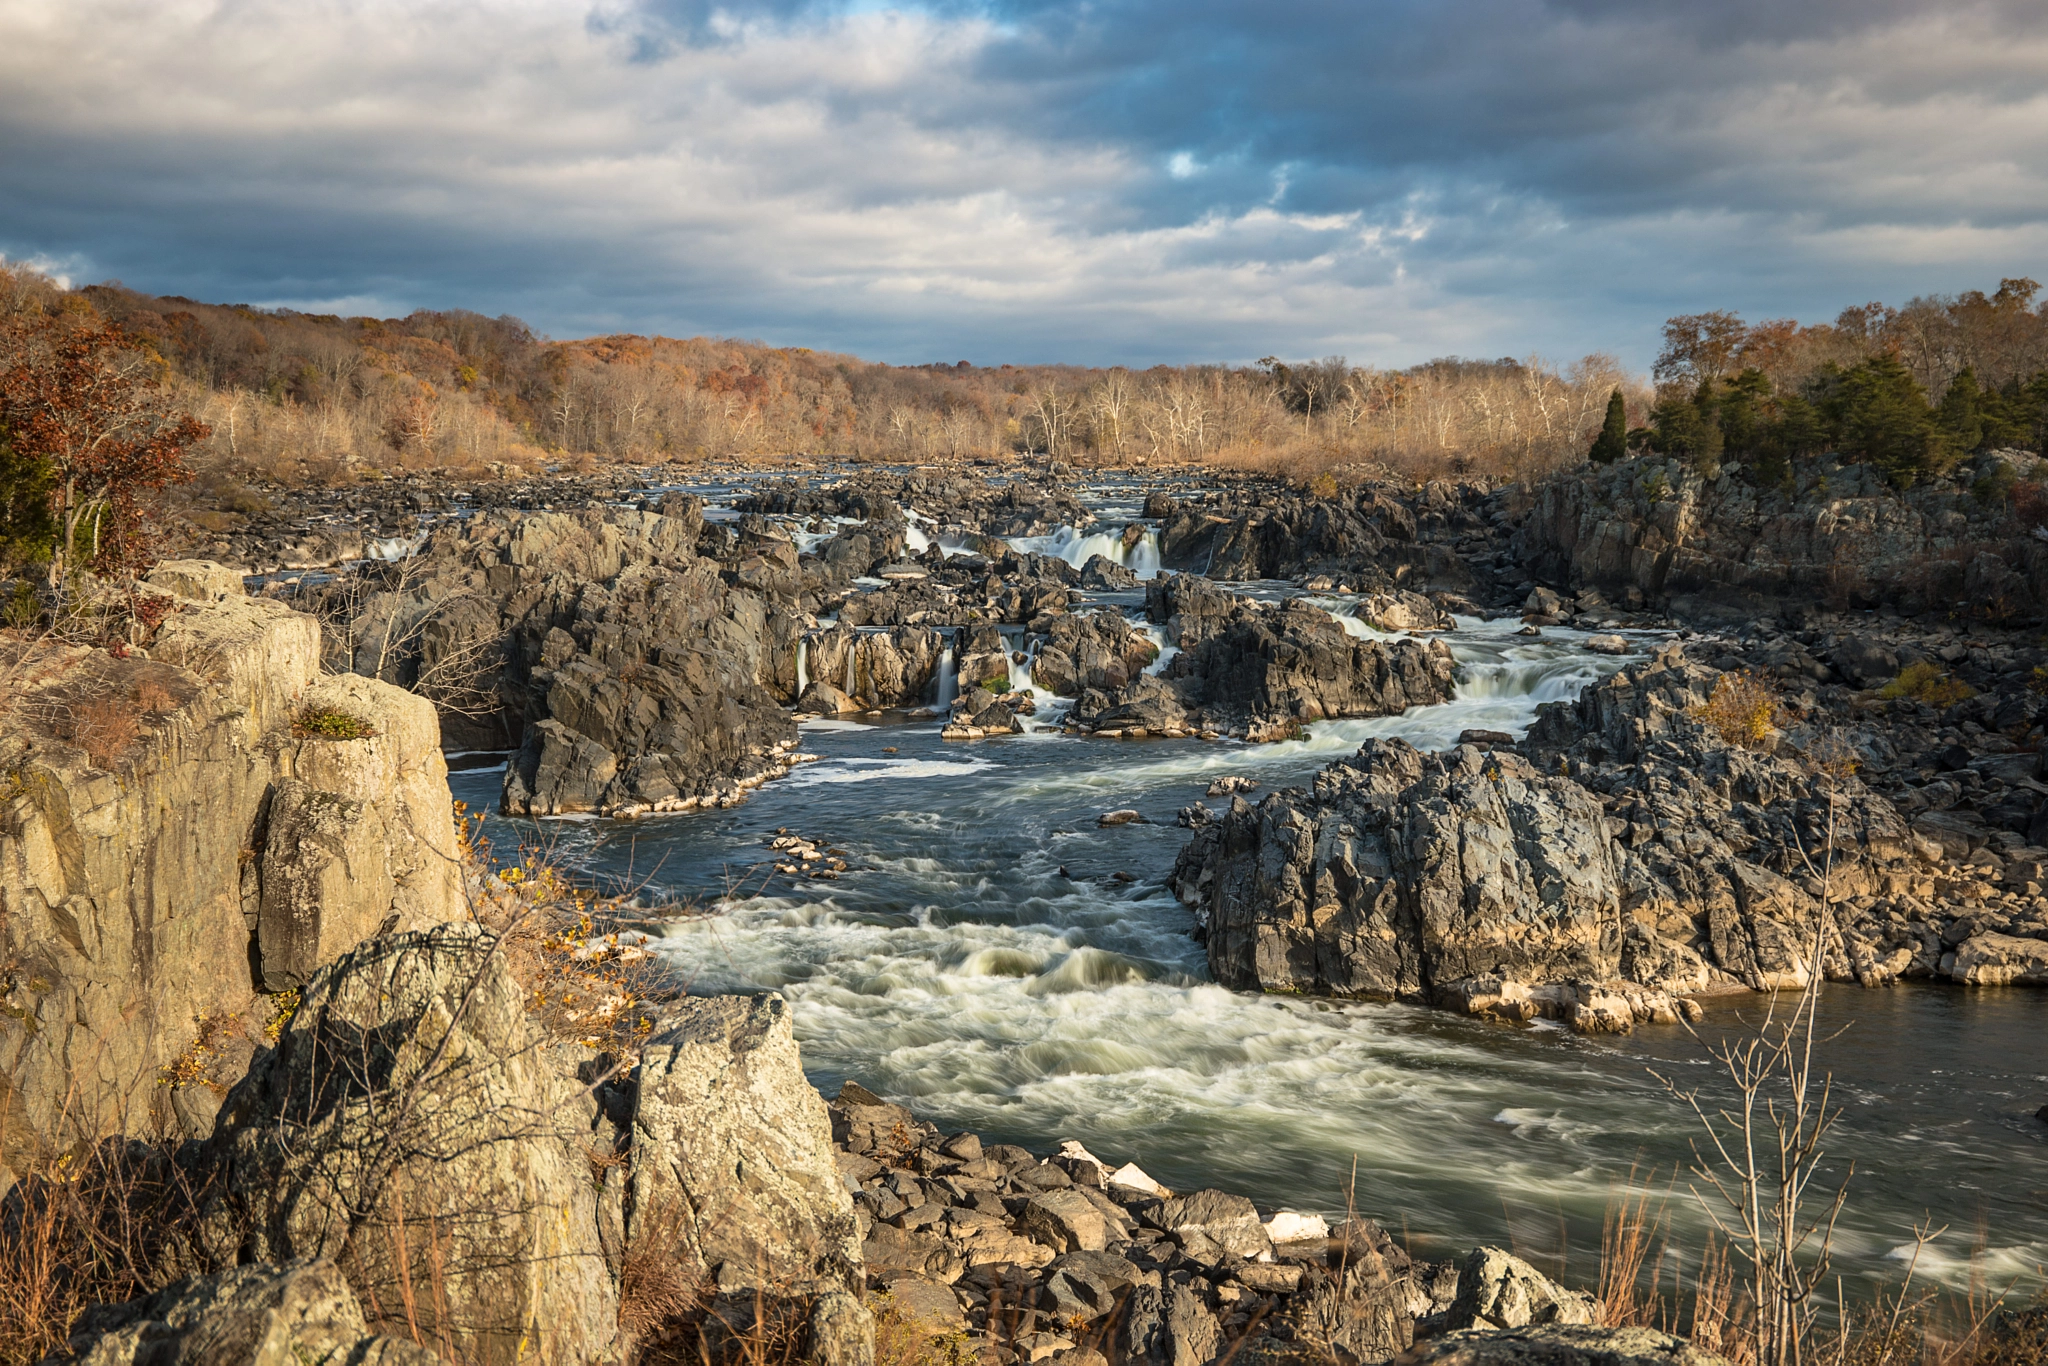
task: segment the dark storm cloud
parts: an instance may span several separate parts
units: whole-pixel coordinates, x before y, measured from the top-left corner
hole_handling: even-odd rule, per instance
[[[2048,34],[2038,5],[1507,0],[937,4],[891,12],[854,0],[406,3],[401,0],[187,0],[149,7],[134,0],[0,1],[0,250],[79,275],[203,297],[383,310],[457,305],[520,313],[557,336],[620,329],[753,335],[886,357],[1124,361],[1336,352],[1391,363],[1438,353],[1616,350],[1640,364],[1665,313],[1707,307],[1824,317],[1846,302],[1976,286],[2048,266]]]

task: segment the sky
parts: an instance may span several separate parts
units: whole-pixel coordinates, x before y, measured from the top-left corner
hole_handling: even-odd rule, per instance
[[[738,336],[891,360],[1140,365],[1342,355],[1359,364],[1404,365],[1439,355],[1575,357],[1599,350],[1646,369],[1665,316],[1711,309],[1824,322],[1846,305],[2048,278],[2048,0],[985,0],[898,6],[790,0],[0,0],[0,253],[67,278],[213,301],[392,316],[425,307],[514,314],[557,339],[617,331]]]

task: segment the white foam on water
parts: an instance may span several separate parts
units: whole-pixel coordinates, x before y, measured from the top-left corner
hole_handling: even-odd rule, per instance
[[[908,779],[962,776],[992,767],[988,760],[970,756],[956,760],[939,760],[884,758],[847,758],[829,759],[802,766],[779,781],[787,787],[798,788],[820,784],[861,783],[892,779]]]
[[[1021,553],[1046,554],[1063,560],[1078,570],[1097,554],[1130,569],[1141,579],[1155,579],[1161,568],[1157,531],[1147,527],[1139,541],[1127,547],[1122,532],[1084,532],[1071,526],[1063,526],[1049,535],[1006,538],[1006,544]]]

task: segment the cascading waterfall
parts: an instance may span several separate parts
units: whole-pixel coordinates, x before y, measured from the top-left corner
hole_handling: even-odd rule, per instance
[[[949,637],[938,664],[935,705],[942,710],[949,707],[958,696],[958,688],[955,649]]]
[[[1168,643],[1163,628],[1147,621],[1138,620],[1131,623],[1158,647],[1158,653],[1154,660],[1142,671],[1149,675],[1161,675],[1180,650],[1179,646]]]
[[[848,641],[842,690],[849,698],[856,696],[856,657],[859,638],[857,633]]]
[[[810,683],[808,668],[808,639],[800,636],[797,642],[795,660],[796,692],[799,699],[808,688]]]
[[[1072,526],[1063,526],[1057,531],[1045,536],[1010,537],[1005,543],[1021,553],[1046,554],[1063,560],[1078,569],[1098,554],[1130,569],[1142,580],[1158,576],[1161,565],[1157,530],[1147,527],[1137,542],[1127,545],[1122,531],[1085,533]]]

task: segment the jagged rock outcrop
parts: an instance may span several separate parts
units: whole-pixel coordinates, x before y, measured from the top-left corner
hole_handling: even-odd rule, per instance
[[[354,617],[355,668],[417,687],[458,717],[463,742],[519,741],[519,752],[507,770],[501,804],[515,815],[597,811],[620,815],[738,801],[747,789],[788,769],[796,731],[778,700],[795,700],[795,642],[809,624],[797,548],[765,518],[744,519],[737,530],[703,521],[696,499],[667,499],[662,512],[609,509],[572,513],[494,511],[439,528],[418,557],[385,571],[391,587],[364,602]]]
[[[858,632],[843,623],[830,628],[806,633],[802,639],[805,669],[810,679],[839,690],[859,709],[914,706],[928,699],[934,690],[947,638],[937,630],[921,626],[898,625],[885,630]]]
[[[1652,602],[1671,603],[1690,614],[1725,612],[1752,617],[1757,610],[1824,604],[1840,609],[1892,604],[1907,614],[1965,606],[1990,610],[2009,620],[2039,619],[2042,586],[2048,583],[2048,546],[2012,523],[2001,499],[1975,496],[1972,485],[2002,464],[2034,462],[2020,453],[1994,453],[1974,465],[1903,492],[1888,487],[1876,466],[1828,461],[1801,462],[1793,489],[1760,489],[1732,465],[1707,484],[1684,462],[1647,457],[1585,467],[1537,484],[1513,542],[1524,570],[1541,581],[1565,587],[1593,586],[1619,595],[1633,590]]]
[[[534,1021],[492,937],[477,926],[452,924],[365,943],[314,973],[290,1022],[228,1095],[206,1157],[210,1194],[199,1220],[198,1240],[220,1262],[332,1259],[381,1321],[407,1314],[428,1340],[449,1342],[464,1361],[579,1363],[602,1356],[617,1334],[618,1294],[600,1239],[589,1147],[593,1108]]]
[[[1553,704],[1517,752],[1469,745],[1432,757],[1396,740],[1377,740],[1319,774],[1313,787],[1274,794],[1255,807],[1238,797],[1222,819],[1197,827],[1173,874],[1176,892],[1205,916],[1211,971],[1231,986],[1410,998],[1522,1017],[1558,1014],[1584,1030],[1626,1029],[1636,1019],[1672,1019],[1684,1007],[1670,996],[1718,988],[1798,986],[1815,970],[1846,978],[1881,975],[1872,928],[1860,914],[1847,914],[1815,963],[1813,939],[1824,870],[1831,896],[1851,913],[1916,885],[1924,847],[1889,803],[1849,775],[1830,785],[1805,762],[1729,747],[1689,713],[1707,700],[1715,674],[1671,652],[1587,690],[1576,704]]]
[[[258,992],[302,981],[314,962],[392,926],[431,923],[461,911],[458,853],[433,707],[385,683],[320,675],[318,622],[278,604],[228,594],[240,580],[215,566],[172,565],[155,586],[194,594],[167,618],[143,655],[55,646],[21,662],[0,735],[0,964],[0,1140],[0,1186],[72,1143],[140,1125],[153,1108],[203,1134],[218,1100],[203,1087],[159,1088],[158,1073],[188,1046],[203,1019],[230,1033],[257,1029],[269,1012]],[[336,739],[298,722],[338,715],[348,719]]]
[[[90,1310],[73,1329],[71,1345],[78,1366],[304,1366],[308,1363],[346,1363],[350,1366],[435,1366],[442,1357],[408,1339],[370,1333],[358,1298],[332,1261],[305,1261],[279,1266],[258,1264],[180,1281],[145,1299]]]
[[[1119,611],[1096,611],[1063,615],[1054,619],[1032,661],[1032,677],[1036,685],[1060,696],[1074,696],[1090,688],[1112,693],[1123,688],[1158,659],[1160,649],[1150,638],[1133,627]]]
[[[1441,642],[1369,640],[1348,632],[1331,614],[1300,598],[1272,608],[1190,575],[1168,575],[1148,586],[1148,613],[1177,653],[1155,674],[1140,674],[1118,689],[1084,683],[1069,720],[1084,733],[1158,735],[1234,733],[1255,740],[1286,738],[1304,722],[1331,718],[1398,714],[1409,707],[1448,701],[1454,688],[1455,663]]]
[[[859,1292],[862,1277],[861,1236],[831,1146],[831,1126],[824,1101],[804,1075],[786,1003],[773,996],[693,998],[674,1002],[651,1035],[633,1079],[629,1242],[673,1228],[676,1254],[694,1261],[721,1293],[760,1291],[788,1296]]]

